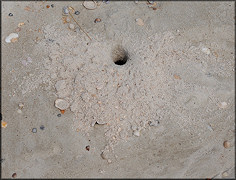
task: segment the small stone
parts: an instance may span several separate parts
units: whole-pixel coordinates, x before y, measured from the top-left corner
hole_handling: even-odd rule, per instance
[[[140,135],[140,131],[136,130],[133,132],[133,135],[139,137]]]
[[[57,99],[55,102],[55,107],[56,107],[61,110],[64,110],[68,108],[69,106],[69,104],[66,100],[62,99]]]
[[[20,109],[23,109],[24,105],[23,103],[19,103],[18,105]]]
[[[84,1],[83,6],[87,9],[92,10],[97,8],[97,4],[93,1]]]
[[[155,126],[155,127],[159,125],[160,122],[157,120],[152,120],[154,121],[150,121],[147,123],[151,126]]]
[[[223,145],[225,148],[229,148],[230,147],[230,143],[228,141],[224,141]]]
[[[13,16],[13,14],[11,13],[7,14],[10,16]]]
[[[43,126],[42,124],[40,127],[41,130],[44,130],[45,128],[44,124]]]
[[[23,112],[21,111],[23,110],[19,109],[18,108],[17,113],[21,114]]]
[[[88,146],[90,145],[86,146],[86,150],[89,151],[90,150],[90,146]]]
[[[76,27],[75,30],[75,32],[79,33],[80,32],[80,28],[78,27]]]
[[[74,30],[75,29],[75,25],[73,24],[69,24],[69,29]]]
[[[17,29],[16,27],[16,32],[20,32],[21,30],[21,28],[19,26]]]
[[[46,8],[49,8],[51,6],[47,5]]]
[[[226,171],[222,173],[223,178],[224,177],[227,177],[228,175],[228,171],[227,173]]]
[[[51,7],[54,8],[54,4],[51,4]]]
[[[3,121],[1,121],[1,126],[2,128],[6,128],[7,126],[7,122]]]
[[[138,18],[135,20],[137,25],[142,26],[144,25],[144,23],[142,19]]]
[[[16,172],[15,174],[14,172],[12,175],[12,178],[16,178],[17,176]]]
[[[96,18],[94,21],[94,23],[101,22],[101,19],[100,18]]]
[[[208,55],[210,54],[210,49],[208,48],[204,48],[206,47],[202,48],[202,52]]]
[[[156,6],[155,8],[154,6],[153,10],[157,10]]]
[[[112,163],[112,162],[109,158],[107,161],[109,164]]]
[[[69,10],[67,6],[66,6],[64,7],[63,8],[63,13],[65,14],[69,14]]]
[[[225,102],[221,102],[219,105],[220,108],[225,109],[227,107],[227,103]]]
[[[32,131],[33,133],[37,133],[37,128],[33,128]]]
[[[18,27],[20,27],[24,25],[26,23],[22,22],[18,24]]]
[[[61,117],[61,114],[57,114],[58,117]]]
[[[73,14],[78,15],[81,13],[79,11],[74,11],[76,12]]]

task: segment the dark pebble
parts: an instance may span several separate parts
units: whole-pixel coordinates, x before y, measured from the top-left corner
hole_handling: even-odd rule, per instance
[[[41,130],[44,130],[45,128],[44,124],[43,126],[42,124],[40,127]]]
[[[15,174],[14,172],[12,175],[12,178],[16,178],[17,176],[16,172]]]
[[[78,15],[81,13],[79,11],[75,11],[75,14]]]
[[[88,146],[90,145],[86,146],[86,150],[89,151],[90,150],[90,146]]]
[[[61,114],[57,114],[58,117],[61,117]]]
[[[1,159],[0,163],[1,162],[2,163],[5,159]]]
[[[52,4],[51,6],[53,9],[54,5],[54,4]]]
[[[38,132],[37,131],[37,128],[33,128],[32,131],[34,133]]]
[[[9,16],[13,16],[13,14],[11,13],[9,13]]]

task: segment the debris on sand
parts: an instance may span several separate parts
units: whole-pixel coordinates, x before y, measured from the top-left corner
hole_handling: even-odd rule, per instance
[[[10,33],[12,34],[8,34],[10,35],[6,37],[5,42],[9,43],[14,42],[16,42],[19,36],[17,33]]]
[[[84,1],[83,5],[86,9],[91,10],[93,10],[97,8],[97,6],[96,2],[92,1]]]
[[[230,143],[228,141],[224,141],[223,145],[225,148],[229,148],[230,147]]]
[[[69,104],[66,100],[62,99],[57,99],[55,102],[55,107],[56,107],[61,110],[64,110],[68,108],[69,106]]]
[[[135,20],[137,25],[142,26],[144,25],[144,23],[142,19],[138,18]]]
[[[6,128],[7,126],[7,122],[3,121],[1,123],[2,128]]]

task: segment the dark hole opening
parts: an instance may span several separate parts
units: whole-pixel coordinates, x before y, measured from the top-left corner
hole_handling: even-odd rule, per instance
[[[120,46],[117,46],[113,51],[113,60],[116,65],[123,65],[127,63],[125,62],[127,62],[129,58],[128,54],[126,50]]]

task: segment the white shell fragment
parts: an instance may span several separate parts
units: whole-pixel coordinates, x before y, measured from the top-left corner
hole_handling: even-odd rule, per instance
[[[66,100],[62,99],[57,99],[55,102],[55,107],[56,107],[61,110],[64,110],[68,108],[69,106],[69,104]]]
[[[221,102],[219,105],[219,107],[223,109],[227,107],[227,103],[225,102]]]
[[[202,52],[208,55],[210,54],[210,49],[208,48],[204,48],[206,47],[202,48]]]
[[[96,2],[92,1],[84,1],[83,6],[87,9],[92,10],[97,8],[97,6]]]
[[[142,19],[138,18],[135,20],[137,25],[142,26],[144,25],[144,23]]]
[[[11,33],[10,35],[6,37],[5,42],[10,43],[12,42],[12,40],[17,38],[20,36],[16,33]]]

